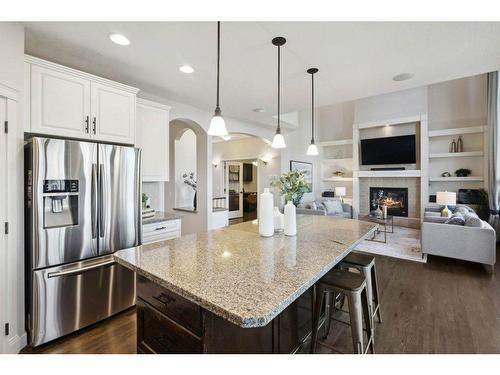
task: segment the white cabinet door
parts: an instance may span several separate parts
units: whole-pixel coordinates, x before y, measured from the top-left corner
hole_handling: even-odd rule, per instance
[[[142,148],[142,169],[143,181],[169,181],[169,107],[154,103],[138,99],[137,108],[137,119],[136,146]]]
[[[90,81],[79,77],[48,69],[41,66],[31,65],[31,132],[36,133],[68,137],[85,138],[89,137],[90,128],[87,125],[90,114]]]
[[[91,86],[92,130],[92,138],[100,141],[133,144],[135,136],[135,94],[125,91],[100,83],[92,82]]]

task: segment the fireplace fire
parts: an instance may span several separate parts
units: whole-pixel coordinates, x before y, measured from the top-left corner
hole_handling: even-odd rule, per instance
[[[406,188],[375,187],[370,187],[370,211],[377,209],[377,201],[381,208],[384,204],[387,208],[388,215],[406,217],[408,217],[408,189]]]

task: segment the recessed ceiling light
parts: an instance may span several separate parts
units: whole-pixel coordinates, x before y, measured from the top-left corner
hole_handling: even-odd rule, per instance
[[[194,72],[194,68],[189,65],[181,65],[183,66],[179,67],[179,70],[184,73],[189,74],[193,73]]]
[[[252,110],[257,113],[261,113],[265,112],[265,109],[263,108],[256,108]]]
[[[410,73],[401,73],[396,75],[392,78],[394,82],[395,81],[403,81],[408,80],[414,77],[414,74]]]
[[[110,40],[119,45],[126,46],[126,45],[130,45],[130,41],[128,38],[121,34],[115,33],[109,35]]]

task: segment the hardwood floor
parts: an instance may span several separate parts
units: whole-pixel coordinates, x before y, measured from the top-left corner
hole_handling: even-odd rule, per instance
[[[380,286],[383,323],[376,325],[376,339],[375,348],[377,353],[500,353],[500,264],[496,263],[496,276],[489,276],[480,265],[430,256],[427,264],[423,264],[399,259],[377,256],[376,261]],[[33,353],[136,353],[136,321],[134,309],[130,309],[120,315],[62,339],[28,352]],[[353,352],[349,327],[333,321],[330,334],[326,341],[320,341],[317,350],[320,354],[333,352],[325,345],[331,345],[343,352]]]

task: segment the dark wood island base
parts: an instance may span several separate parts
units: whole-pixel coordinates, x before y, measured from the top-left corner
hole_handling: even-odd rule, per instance
[[[312,322],[312,312],[313,286],[298,298],[268,324],[262,327],[252,328],[242,328],[210,312],[196,304],[158,285],[142,276],[137,275],[137,353],[189,353],[193,354],[210,353],[287,353],[308,352],[307,342],[311,332]]]

